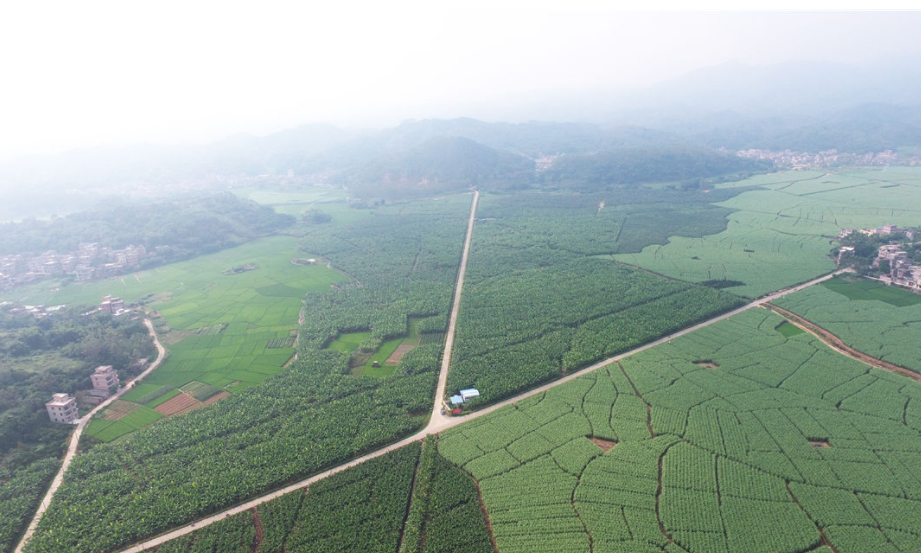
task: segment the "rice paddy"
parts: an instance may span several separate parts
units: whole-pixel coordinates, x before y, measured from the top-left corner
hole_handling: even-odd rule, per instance
[[[303,295],[307,293],[329,291],[332,284],[346,280],[342,274],[321,264],[305,266],[292,264],[290,260],[302,256],[293,237],[277,236],[261,239],[238,247],[188,261],[101,281],[57,287],[49,285],[32,287],[21,291],[32,303],[98,304],[104,295],[121,296],[127,304],[140,303],[148,310],[161,318],[169,332],[162,338],[169,343],[170,354],[164,364],[127,394],[125,399],[146,407],[151,422],[161,416],[152,409],[177,396],[179,389],[194,381],[213,388],[212,396],[224,391],[232,393],[252,386],[279,372],[295,352],[292,333],[297,330]],[[105,442],[134,430],[142,421],[122,420],[119,425],[94,422],[86,432]],[[243,272],[224,274],[229,269],[244,265],[257,267]]]

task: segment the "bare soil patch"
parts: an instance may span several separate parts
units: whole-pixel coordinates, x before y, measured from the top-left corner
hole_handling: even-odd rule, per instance
[[[708,368],[713,369],[718,369],[719,365],[711,360],[697,360],[699,361],[694,361],[694,365],[695,364],[699,366]]]
[[[118,420],[138,409],[140,406],[131,402],[116,400],[112,405],[107,408],[105,414],[102,418],[108,420]]]
[[[608,451],[617,445],[617,442],[602,439],[593,437],[589,439],[604,452]]]
[[[489,515],[484,502],[481,489],[478,481],[470,477],[473,481],[477,491],[478,498],[480,509],[485,519],[490,539],[494,552],[498,553],[498,547],[496,541],[494,532]]]
[[[257,507],[251,510],[256,535],[256,539],[252,549],[253,553],[258,553],[264,538],[264,531],[262,522]]]
[[[401,343],[391,355],[382,363],[386,366],[397,366],[405,354],[415,348],[417,344],[411,344]]]
[[[156,407],[155,410],[167,416],[179,414],[187,412],[203,406],[204,404],[186,393],[182,392],[173,398]]]
[[[810,440],[809,442],[812,446],[814,448],[830,448],[832,447],[830,443],[826,440]]]
[[[168,345],[173,345],[184,339],[189,336],[195,334],[195,331],[187,330],[177,330],[169,329],[166,334],[161,334],[161,343]]]

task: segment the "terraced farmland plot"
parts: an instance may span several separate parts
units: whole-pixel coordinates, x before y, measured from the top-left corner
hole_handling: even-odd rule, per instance
[[[805,177],[791,172],[786,182],[772,182],[765,176],[743,184],[762,184],[763,190],[748,191],[716,205],[731,210],[726,229],[719,233],[693,238],[671,236],[666,243],[647,246],[639,253],[617,254],[616,259],[666,275],[695,282],[717,279],[740,280],[744,285],[731,288],[733,292],[749,297],[757,297],[772,291],[805,281],[835,269],[828,253],[833,246],[830,240],[843,228],[870,228],[890,223],[908,226],[916,224],[921,212],[921,184],[917,179],[921,171],[905,169],[899,172],[859,172]]]
[[[442,433],[438,451],[478,479],[500,552],[537,551],[764,552],[791,553],[832,547],[839,553],[921,550],[921,518],[909,514],[921,510],[921,412],[914,403],[921,394],[921,385],[909,379],[874,369],[840,355],[805,332],[787,337],[774,329],[784,320],[764,310],[751,310],[642,353]],[[589,439],[598,437],[617,444],[605,452]]]
[[[872,281],[837,278],[825,284],[807,289],[777,301],[778,306],[791,311],[837,336],[846,344],[872,357],[921,373],[921,296],[895,287],[889,287]]]

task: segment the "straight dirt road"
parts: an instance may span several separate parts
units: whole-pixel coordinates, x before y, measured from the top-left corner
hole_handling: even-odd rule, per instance
[[[97,406],[86,415],[80,419],[70,441],[64,460],[50,487],[43,498],[31,522],[16,548],[14,553],[21,553],[24,545],[31,536],[49,505],[54,495],[62,483],[64,474],[75,457],[81,436],[93,415],[102,410],[118,399],[131,388],[130,384],[148,375],[160,365],[165,356],[166,351],[160,342],[150,319],[145,319],[144,323],[147,327],[157,349],[158,355],[154,362],[142,373],[130,381],[118,392]]]
[[[461,262],[458,272],[448,329],[446,334],[441,367],[431,417],[424,431],[427,434],[436,432],[451,421],[452,417],[445,416],[442,412],[446,390],[446,383],[452,355],[456,324],[460,307],[464,280],[467,268],[475,218],[479,196],[479,191],[474,191],[473,199],[466,234]]]
[[[447,344],[452,344],[471,238],[478,196],[475,194],[459,274],[446,342],[446,350],[439,378],[439,384],[433,408],[432,418],[427,426],[419,432],[400,441],[280,489],[144,542],[121,551],[120,553],[138,553],[155,547],[236,514],[244,512],[291,492],[308,487],[313,483],[422,439],[428,435],[437,433],[480,417],[522,400],[651,348],[731,317],[752,308],[759,307],[784,296],[823,282],[849,270],[840,270],[796,286],[778,291],[753,301],[741,307],[616,356],[606,359],[559,379],[462,417],[448,417],[441,415],[447,371],[450,364],[450,351]]]
[[[479,196],[476,190],[473,196],[461,261],[455,287],[455,292],[446,335],[443,356],[431,417],[424,429],[409,437],[353,460],[237,506],[124,550],[124,553],[144,551],[224,519],[235,514],[241,513],[293,491],[302,489],[317,481],[367,461],[381,456],[435,433],[463,422],[463,418],[443,416],[441,412],[444,401],[447,376],[450,364],[456,326],[461,300],[464,280],[466,271]]]

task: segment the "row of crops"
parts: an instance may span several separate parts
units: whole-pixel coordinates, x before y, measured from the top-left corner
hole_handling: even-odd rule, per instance
[[[59,468],[59,461],[53,458],[37,460],[24,467],[14,470],[4,467],[0,468],[0,551],[12,551],[20,534],[31,518],[41,498],[51,480]]]
[[[493,551],[489,533],[479,502],[479,496],[475,483],[468,475],[437,452],[435,436],[430,436],[425,439],[413,489],[412,501],[404,527],[403,539],[400,544],[399,553],[480,553]]]
[[[416,443],[336,474],[313,485],[305,491],[295,491],[258,507],[169,542],[156,549],[156,553],[248,553],[257,549],[260,553],[343,553],[359,551],[373,553],[485,553],[493,550],[473,479],[438,454],[434,443],[430,437],[420,452],[420,444]]]
[[[463,241],[470,196],[453,200],[416,202],[379,210],[375,216],[313,232],[303,239],[304,250],[329,258],[356,280],[324,294],[312,293],[306,298],[305,323],[297,359],[286,371],[203,409],[161,421],[108,444],[102,444],[77,457],[28,547],[28,551],[111,551],[237,503],[396,440],[422,427],[429,412],[439,364],[440,344],[420,345],[405,355],[394,376],[385,380],[351,376],[347,352],[320,349],[325,339],[313,339],[317,332],[344,332],[376,323],[392,332],[411,315],[446,316]],[[369,251],[381,252],[381,256],[365,264]]]
[[[247,511],[169,542],[157,548],[156,553],[250,553],[257,548],[262,553],[326,553],[364,551],[371,553],[395,552],[400,537],[420,448],[418,444],[413,444],[325,479],[310,487],[308,491],[296,491],[258,507],[255,512]]]
[[[609,206],[602,196],[579,199],[584,203],[573,205],[547,194],[529,196],[520,205],[501,197],[484,197],[474,235],[466,286],[458,320],[457,339],[449,381],[450,390],[474,386],[482,393],[478,401],[487,402],[497,400],[635,347],[741,304],[741,300],[732,294],[664,278],[617,264],[603,254],[619,251],[623,241],[646,230],[628,229],[628,222],[648,216],[645,210],[625,216],[624,206]]]
[[[921,323],[921,297],[909,291],[876,283],[848,278],[838,278],[821,286],[816,286],[778,300],[777,305],[793,312],[838,336],[848,345],[871,356],[906,368],[921,373],[921,344],[918,340],[918,333]]]
[[[920,551],[921,475],[921,386],[912,380],[868,367],[833,351],[807,333],[786,337],[774,329],[783,319],[762,310],[750,310],[443,433],[438,451],[478,479],[499,551],[649,551],[675,553],[832,551]]]

